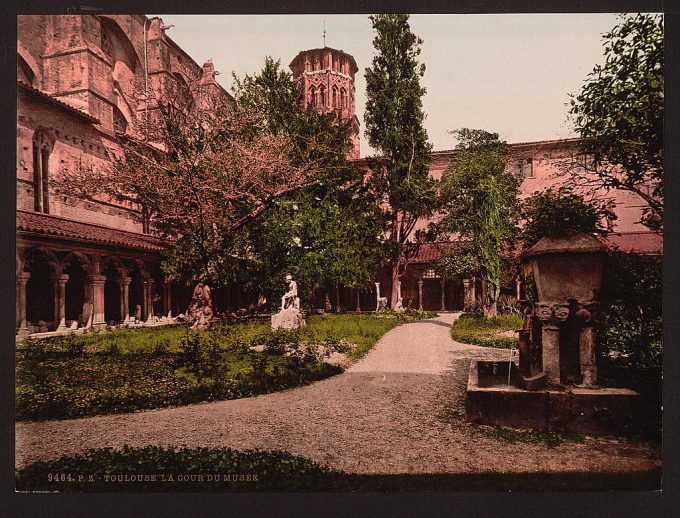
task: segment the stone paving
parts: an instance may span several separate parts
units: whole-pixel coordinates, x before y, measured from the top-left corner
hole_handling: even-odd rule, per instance
[[[82,452],[90,448],[152,445],[247,449],[284,450],[348,472],[363,473],[437,473],[470,472],[603,471],[621,472],[652,469],[661,465],[659,452],[643,445],[612,438],[587,438],[581,442],[566,442],[552,448],[543,443],[509,442],[490,433],[489,429],[465,423],[464,398],[470,359],[507,359],[508,351],[461,344],[451,340],[449,326],[457,314],[443,314],[435,319],[402,325],[388,332],[365,357],[343,373],[308,386],[250,398],[131,413],[70,420],[16,423],[16,466]]]

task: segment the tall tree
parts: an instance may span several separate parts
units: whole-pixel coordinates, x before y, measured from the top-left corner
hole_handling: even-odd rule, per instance
[[[281,200],[259,221],[242,232],[244,253],[256,260],[242,263],[242,268],[232,270],[239,284],[252,287],[270,294],[282,285],[283,274],[292,273],[298,282],[301,296],[306,301],[315,289],[342,286],[363,286],[369,283],[378,268],[384,264],[384,248],[381,229],[382,218],[378,205],[364,186],[363,171],[346,160],[349,143],[349,124],[341,121],[335,114],[320,114],[314,108],[304,108],[290,73],[283,71],[278,61],[267,58],[263,69],[255,75],[236,78],[234,91],[240,104],[265,109],[267,129],[285,134],[293,144],[293,161],[295,165],[318,160],[316,182],[285,200]]]
[[[425,115],[422,105],[422,98],[427,90],[419,83],[425,72],[425,65],[418,61],[422,40],[411,32],[408,15],[390,15],[370,16],[375,35],[373,44],[377,52],[373,59],[371,67],[365,70],[367,103],[364,119],[369,142],[381,155],[370,159],[371,179],[376,193],[386,206],[385,232],[393,246],[391,307],[397,303],[398,283],[404,261],[405,244],[413,232],[419,219],[434,213],[435,183],[429,176],[428,162],[431,150],[424,124]]]
[[[499,298],[503,271],[508,266],[503,256],[512,256],[514,252],[514,239],[518,222],[518,199],[519,179],[506,170],[508,147],[506,143],[498,139],[498,134],[464,128],[453,132],[459,139],[451,165],[443,174],[441,184],[442,219],[440,223],[441,229],[458,237],[465,245],[458,258],[445,260],[451,267],[461,269],[460,274],[476,271],[482,274],[484,292],[483,301],[485,316],[495,316],[497,312],[496,306]]]
[[[603,36],[605,63],[595,67],[588,77],[580,93],[571,99],[571,112],[576,130],[584,140],[584,152],[593,155],[593,160],[568,168],[576,184],[631,191],[641,197],[647,205],[644,216],[648,224],[662,227],[664,189],[663,164],[664,47],[663,42],[663,15],[638,14],[634,16],[623,15],[618,25]]]

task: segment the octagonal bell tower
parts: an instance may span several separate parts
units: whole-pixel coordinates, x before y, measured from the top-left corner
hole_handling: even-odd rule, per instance
[[[289,65],[304,106],[312,106],[322,113],[335,112],[342,121],[351,121],[351,148],[348,153],[348,159],[358,159],[360,155],[359,122],[355,112],[355,74],[359,70],[353,57],[345,52],[328,47],[299,52]]]

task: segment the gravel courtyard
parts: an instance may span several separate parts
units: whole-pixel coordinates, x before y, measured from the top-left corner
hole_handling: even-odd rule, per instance
[[[449,328],[456,314],[443,314],[435,319],[402,325],[387,333],[365,357],[343,373],[308,386],[250,398],[123,414],[62,421],[16,423],[16,468],[41,460],[48,460],[85,451],[90,448],[152,445],[247,449],[284,450],[348,472],[392,474],[403,473],[521,472],[552,471],[599,471],[622,472],[652,469],[661,465],[660,453],[644,445],[611,438],[587,438],[582,442],[566,442],[556,447],[526,442],[511,443],[464,421],[465,390],[470,359],[507,359],[508,351],[460,344],[450,339]]]

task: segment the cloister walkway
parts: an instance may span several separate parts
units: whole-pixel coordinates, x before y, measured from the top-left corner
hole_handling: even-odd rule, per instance
[[[16,423],[16,466],[20,467],[33,462],[86,451],[90,448],[155,445],[245,449],[284,450],[348,472],[365,473],[423,473],[575,471],[601,471],[620,472],[646,470],[661,466],[659,454],[646,446],[612,438],[587,438],[582,442],[565,442],[556,447],[526,442],[511,443],[481,427],[466,424],[464,416],[465,390],[470,359],[505,359],[509,351],[460,344],[450,338],[450,325],[456,315],[444,314],[435,319],[402,325],[387,333],[366,357],[341,374],[305,387],[249,398],[116,415],[57,421]]]

